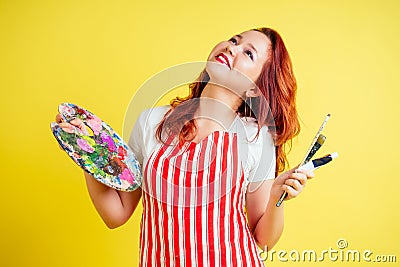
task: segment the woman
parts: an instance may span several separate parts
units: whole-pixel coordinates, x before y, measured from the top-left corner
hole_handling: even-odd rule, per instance
[[[270,249],[276,244],[283,230],[283,205],[276,207],[276,203],[285,190],[288,194],[286,200],[297,196],[313,174],[293,169],[279,175],[285,168],[286,160],[284,145],[299,133],[299,126],[295,104],[296,83],[289,56],[282,40],[277,32],[267,27],[244,32],[216,45],[209,55],[205,69],[197,81],[190,85],[189,97],[173,99],[170,107],[164,106],[143,111],[133,129],[129,143],[142,165],[144,175],[142,188],[130,193],[117,191],[103,185],[85,173],[86,181],[91,198],[99,214],[109,228],[119,227],[129,219],[143,195],[143,212],[141,226],[141,266],[263,266],[256,245],[265,250]],[[62,122],[61,116],[57,115],[56,120],[67,132],[71,127],[70,123]],[[70,122],[84,130],[82,122],[77,120]]]

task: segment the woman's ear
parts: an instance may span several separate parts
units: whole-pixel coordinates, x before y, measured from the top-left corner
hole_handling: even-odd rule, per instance
[[[257,97],[261,95],[261,91],[260,90],[256,88],[253,88],[246,91],[246,97]]]

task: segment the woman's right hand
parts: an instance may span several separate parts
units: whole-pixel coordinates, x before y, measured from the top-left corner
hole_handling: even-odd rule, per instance
[[[63,130],[68,133],[73,133],[75,132],[75,128],[78,128],[79,131],[85,135],[89,135],[88,130],[87,130],[85,125],[81,119],[76,118],[68,122],[65,121],[60,113],[59,112],[56,116],[55,120],[62,129]]]
[[[119,227],[127,222],[136,208],[141,197],[142,190],[139,188],[132,192],[120,192],[103,184],[98,181],[91,175],[88,172],[84,171],[85,178],[88,190],[92,201],[97,211],[105,223],[110,229]],[[86,135],[90,135],[88,129],[82,120],[76,118],[66,123],[61,114],[57,114],[55,120],[58,125],[66,132],[73,133],[77,130]]]

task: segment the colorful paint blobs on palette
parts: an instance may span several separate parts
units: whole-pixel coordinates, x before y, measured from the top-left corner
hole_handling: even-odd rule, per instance
[[[136,189],[140,186],[142,179],[142,175],[140,166],[134,154],[123,141],[114,131],[111,127],[90,112],[78,106],[68,103],[64,103],[59,106],[59,111],[65,121],[70,121],[76,118],[80,119],[93,131],[93,135],[86,135],[76,127],[74,133],[68,133],[62,130],[57,123],[52,123],[51,128],[54,135],[61,146],[67,153],[78,165],[91,174],[94,178],[108,186],[123,191],[132,191]]]

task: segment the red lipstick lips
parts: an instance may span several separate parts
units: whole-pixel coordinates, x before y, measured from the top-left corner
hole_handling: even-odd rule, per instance
[[[225,54],[221,53],[219,54],[215,57],[217,61],[218,61],[223,64],[227,65],[229,68],[230,70],[231,68],[230,63],[228,58]]]

